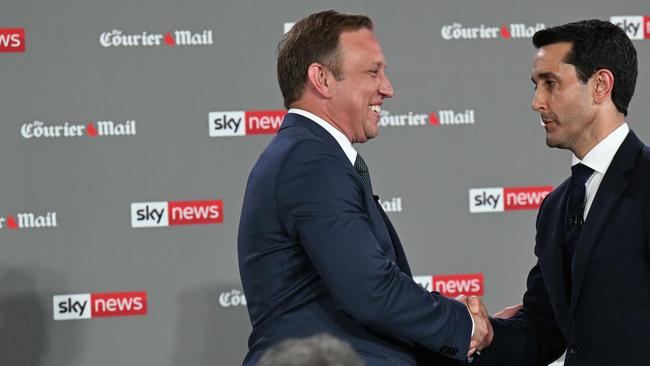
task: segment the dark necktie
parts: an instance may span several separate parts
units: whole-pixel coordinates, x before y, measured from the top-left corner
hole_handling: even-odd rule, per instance
[[[570,287],[572,275],[572,265],[571,265],[575,250],[575,245],[579,237],[584,221],[585,199],[586,191],[585,184],[594,171],[594,170],[582,164],[577,164],[571,167],[572,175],[570,180],[569,195],[565,216],[564,227],[565,238],[564,255],[564,266],[568,284],[567,288],[570,292]]]
[[[399,240],[395,231],[388,217],[381,206],[378,201],[378,197],[374,195],[374,200],[383,219],[391,239],[391,243],[395,254],[397,267],[403,272],[411,276],[411,271],[401,246],[397,247]],[[372,187],[368,167],[360,154],[357,154],[354,165],[354,169],[360,176],[366,189],[372,194]]]
[[[367,165],[359,153],[358,153],[354,164],[354,168],[361,178],[367,190],[372,194],[372,187],[368,169]]]

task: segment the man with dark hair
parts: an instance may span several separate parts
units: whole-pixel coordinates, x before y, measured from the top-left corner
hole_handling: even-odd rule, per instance
[[[394,229],[373,193],[368,168],[352,144],[365,142],[377,135],[381,108],[384,99],[393,97],[393,88],[385,72],[386,62],[368,17],[327,11],[311,15],[297,22],[279,43],[277,66],[279,83],[288,111],[280,129],[253,167],[247,185],[240,222],[238,242],[239,267],[253,329],[249,341],[249,352],[244,361],[244,365],[252,365],[266,349],[287,338],[300,338],[326,332],[349,343],[359,354],[367,365],[416,365],[417,350],[428,350],[427,364],[444,365],[488,346],[491,340],[491,329],[485,309],[477,298],[454,300],[426,291],[413,281],[404,250]]]
[[[637,56],[631,41],[619,27],[605,21],[587,20],[538,31],[532,39],[538,50],[533,60],[532,79],[536,91],[531,107],[539,113],[546,132],[546,145],[570,150],[573,154],[572,176],[547,196],[539,210],[535,250],[537,262],[529,274],[522,308],[508,319],[492,319],[495,334],[493,343],[483,353],[478,363],[482,365],[546,365],[566,352],[565,365],[646,365],[650,363],[644,349],[649,340],[650,320],[650,151],[630,130],[625,120],[637,78]]]

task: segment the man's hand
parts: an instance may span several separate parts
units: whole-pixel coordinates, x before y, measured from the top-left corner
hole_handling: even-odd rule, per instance
[[[488,347],[491,343],[494,335],[492,327],[490,323],[487,311],[480,298],[473,296],[469,297],[462,295],[455,299],[465,304],[469,310],[474,322],[474,333],[471,339],[469,351],[467,355],[468,357],[477,351],[480,351]]]
[[[515,305],[506,307],[492,316],[493,318],[508,319],[515,315],[517,312],[523,308],[523,304],[519,304]]]

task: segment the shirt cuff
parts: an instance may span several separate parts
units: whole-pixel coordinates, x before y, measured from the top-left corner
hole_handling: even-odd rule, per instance
[[[470,318],[472,322],[472,327],[471,336],[472,338],[474,334],[475,326],[474,321],[470,311],[469,308],[466,308],[468,312],[468,313],[470,316]]]

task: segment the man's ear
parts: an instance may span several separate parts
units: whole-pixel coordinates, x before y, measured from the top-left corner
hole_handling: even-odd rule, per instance
[[[607,69],[601,69],[596,71],[592,77],[594,80],[595,84],[593,92],[594,102],[600,104],[609,99],[611,99],[611,94],[613,89],[614,83],[614,77],[611,71]]]
[[[326,67],[319,63],[314,62],[310,65],[307,72],[308,82],[309,86],[316,92],[327,99],[331,96],[330,85],[329,85],[331,77],[332,76],[330,72]]]

